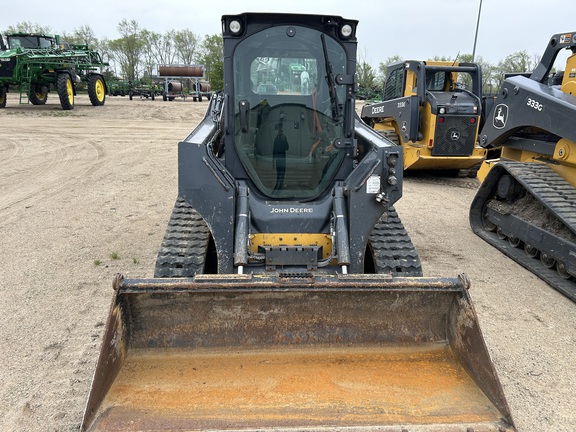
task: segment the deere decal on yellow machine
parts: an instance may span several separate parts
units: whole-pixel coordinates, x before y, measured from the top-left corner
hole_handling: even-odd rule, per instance
[[[468,292],[467,277],[423,278],[417,254],[393,206],[402,192],[402,148],[385,139],[361,121],[354,110],[357,85],[355,71],[357,21],[334,16],[248,13],[223,16],[225,90],[212,98],[204,119],[179,146],[179,193],[157,260],[154,280],[117,278],[103,342],[81,429],[93,431],[180,430],[309,430],[514,431],[514,425],[498,377],[488,354]]]

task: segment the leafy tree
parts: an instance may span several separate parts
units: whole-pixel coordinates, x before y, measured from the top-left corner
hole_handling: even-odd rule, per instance
[[[366,52],[358,55],[357,64],[357,69],[358,83],[359,89],[363,91],[372,90],[375,86],[376,75],[374,70],[372,66],[366,61]]]
[[[200,37],[189,29],[177,31],[173,34],[175,49],[182,63],[188,65],[195,64],[198,60],[198,50],[200,42]]]
[[[464,53],[466,54],[459,54],[457,58],[457,61],[460,63],[468,63],[472,62],[472,55],[470,54]],[[480,64],[481,62],[481,57],[476,57],[476,58],[474,62]]]
[[[375,85],[375,80],[376,76],[373,68],[370,64],[365,61],[360,61],[357,66],[358,82],[359,87],[369,88],[373,88]]]
[[[476,56],[474,62],[480,66],[482,77],[482,91],[483,95],[492,94],[496,93],[498,89],[494,79],[495,66],[485,60],[480,56]],[[459,54],[458,59],[458,63],[472,63],[472,54],[469,54]],[[467,88],[471,88],[471,78],[466,74],[458,79],[462,79]]]
[[[223,89],[223,45],[221,35],[206,35],[203,39],[189,29],[173,30],[160,34],[141,28],[137,21],[123,19],[118,25],[119,38],[112,40],[105,38],[99,41],[89,24],[74,29],[72,33],[61,32],[62,40],[66,42],[87,44],[92,48],[100,52],[104,61],[113,64],[115,68],[124,78],[134,80],[143,75],[151,75],[157,64],[202,64],[205,69],[205,77],[210,83],[213,89]],[[511,72],[529,72],[539,63],[540,55],[530,55],[524,50],[509,55],[495,66],[479,57],[474,61],[482,66],[483,94],[496,94],[504,80],[504,74]],[[363,58],[359,56],[357,69],[360,90],[380,91],[386,78],[388,65],[404,59],[398,55],[394,55],[379,63],[375,69]],[[51,27],[28,21],[22,21],[5,29],[3,35],[16,32],[54,34]],[[458,55],[458,62],[471,62],[471,54]],[[444,56],[435,56],[432,60],[451,60]]]
[[[130,21],[123,19],[118,25],[118,31],[121,35],[121,38],[109,41],[108,45],[111,52],[113,53],[114,59],[119,64],[123,76],[129,80],[134,80],[138,78],[140,74],[140,66],[144,53],[146,42],[144,38],[145,34],[138,24],[134,19]]]
[[[143,48],[142,59],[146,73],[149,77],[157,65],[166,65],[176,63],[177,54],[174,42],[175,34],[174,30],[169,31],[164,34],[155,33],[144,29],[141,33],[141,37],[144,44]]]
[[[435,56],[429,61],[439,61],[443,62],[454,61],[461,61],[460,59],[460,55],[458,55],[457,60],[453,60],[452,58],[444,56]]]
[[[365,61],[361,61],[357,64],[358,86],[358,94],[359,98],[370,99],[377,97],[379,90],[374,69],[370,64]]]
[[[379,63],[377,71],[377,80],[381,81],[382,88],[383,86],[387,76],[387,67],[392,63],[393,63],[404,60],[403,59],[402,57],[398,55],[393,55],[395,56],[388,57],[385,61]]]
[[[110,40],[106,38],[104,38],[98,42],[98,50],[100,53],[104,62],[109,62],[107,63],[113,64],[114,62],[114,54],[111,49],[110,46]]]
[[[534,65],[532,57],[524,50],[509,55],[502,61],[498,65],[499,69],[503,72],[524,72],[531,71]]]
[[[92,28],[88,25],[83,25],[78,28],[75,28],[72,34],[69,34],[63,31],[61,35],[63,41],[74,44],[85,44],[94,49],[98,48],[99,42]]]
[[[83,44],[96,51],[101,55],[102,61],[109,63],[111,59],[110,51],[108,51],[107,40],[99,41],[90,25],[86,24],[74,29],[73,34],[68,34],[65,32],[61,32],[61,41],[73,44]],[[107,66],[101,70],[106,80],[110,79],[114,76]]]
[[[223,79],[224,71],[224,67],[223,62],[218,62],[213,64],[210,82],[211,86],[213,90],[220,90],[224,88],[224,83]]]
[[[160,61],[156,60],[158,54],[156,48],[157,46],[161,45],[162,35],[158,33],[146,30],[142,30],[142,38],[144,42],[142,58],[143,58],[144,70],[144,75],[151,75],[153,69],[156,64],[165,64],[164,61]]]
[[[204,65],[206,79],[210,82],[212,89],[224,89],[223,74],[223,63],[224,59],[223,48],[223,43],[222,36],[217,34],[218,35],[206,35],[201,45],[199,61]]]
[[[2,34],[21,33],[29,33],[48,34],[53,34],[53,29],[49,26],[45,26],[35,23],[28,21],[22,21],[13,26],[9,26]]]
[[[529,55],[525,50],[522,50],[509,55],[503,60],[499,62],[496,73],[494,77],[496,84],[496,88],[500,89],[506,73],[513,73],[530,72],[538,64],[534,61],[534,57]]]
[[[476,55],[474,62],[480,65],[482,73],[482,89],[483,95],[492,95],[497,93],[499,89],[499,85],[496,77],[498,72],[496,66],[489,62],[483,59],[483,57]],[[472,62],[472,54],[463,54],[461,58],[460,62]]]

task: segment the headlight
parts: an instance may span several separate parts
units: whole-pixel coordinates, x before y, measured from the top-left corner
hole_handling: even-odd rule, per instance
[[[232,20],[229,24],[229,28],[230,32],[234,34],[238,34],[241,32],[242,28],[242,27],[239,21],[235,20]]]
[[[439,109],[439,113],[441,114],[445,114],[446,113],[446,109],[444,107],[440,107]]]
[[[345,38],[347,38],[351,36],[353,30],[351,25],[349,24],[344,24],[341,28],[340,33],[341,31],[341,35]]]

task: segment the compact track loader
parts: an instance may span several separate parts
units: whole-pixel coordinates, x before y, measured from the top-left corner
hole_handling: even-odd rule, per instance
[[[124,430],[308,430],[511,431],[515,428],[499,381],[488,354],[469,295],[465,275],[451,279],[423,279],[418,256],[393,207],[402,192],[402,150],[359,120],[354,109],[357,86],[355,70],[357,21],[335,16],[247,13],[222,17],[224,48],[224,92],[215,95],[202,122],[179,145],[179,194],[157,260],[154,280],[116,279],[108,322],[81,429],[93,431]]]
[[[481,67],[475,63],[406,60],[391,64],[387,70],[388,75],[384,87],[382,102],[364,105],[361,115],[362,119],[380,133],[394,142],[404,147],[404,170],[438,170],[456,173],[461,169],[469,169],[478,167],[486,157],[486,150],[477,144],[478,132],[482,118],[482,80]]]
[[[479,178],[483,181],[470,208],[470,222],[474,232],[576,302],[576,128],[574,121],[576,114],[576,32],[552,35],[539,64],[529,76],[520,74],[506,78],[486,123],[481,132],[481,144],[488,148],[501,146],[501,157],[497,160],[487,160],[479,171]],[[564,48],[572,51],[563,74],[559,73],[551,80],[550,73],[558,54]]]

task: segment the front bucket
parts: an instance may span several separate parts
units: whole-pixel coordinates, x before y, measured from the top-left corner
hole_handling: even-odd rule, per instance
[[[456,279],[392,278],[376,275],[352,275],[317,278],[280,278],[245,275],[203,275],[190,279],[117,280],[105,335],[81,429],[90,431],[223,430],[375,430],[438,431],[515,431],[503,392],[482,337],[463,277]]]

